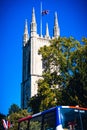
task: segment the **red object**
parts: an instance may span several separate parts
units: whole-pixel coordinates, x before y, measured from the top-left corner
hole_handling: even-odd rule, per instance
[[[29,116],[22,118],[18,120],[19,123],[26,120],[30,120],[32,117],[33,116]]]
[[[9,129],[11,125],[9,121],[7,123],[8,127]]]

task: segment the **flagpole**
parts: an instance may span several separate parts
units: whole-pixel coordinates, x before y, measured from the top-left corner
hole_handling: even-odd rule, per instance
[[[41,23],[40,27],[41,25],[40,30],[40,34],[42,37],[42,3],[41,1],[41,5],[40,16],[40,25]]]

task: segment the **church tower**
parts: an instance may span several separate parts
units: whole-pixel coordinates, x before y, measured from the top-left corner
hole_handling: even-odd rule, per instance
[[[38,55],[38,51],[40,48],[41,47],[45,45],[49,45],[50,44],[49,40],[51,40],[50,36],[49,35],[48,22],[46,25],[46,32],[45,36],[41,35],[41,36],[37,34],[37,24],[36,22],[35,11],[33,7],[32,14],[32,19],[30,25],[30,36],[29,38],[28,29],[28,23],[26,19],[25,22],[24,30],[23,41],[23,48],[22,55],[23,53],[22,71],[22,75],[21,92],[21,107],[24,108],[22,109],[27,108],[28,102],[30,98],[36,94],[37,94],[37,90],[38,88],[37,84],[38,78],[39,80],[42,76],[43,66],[42,60],[40,59],[42,59],[41,55]],[[59,27],[58,24],[57,13],[55,13],[54,21],[53,34],[53,38],[58,38],[60,35]]]

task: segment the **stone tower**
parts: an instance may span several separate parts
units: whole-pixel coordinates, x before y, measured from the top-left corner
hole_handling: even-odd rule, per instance
[[[37,90],[38,88],[37,83],[38,79],[42,77],[42,73],[43,67],[41,57],[42,59],[41,55],[38,55],[38,51],[40,48],[41,47],[45,45],[50,45],[49,40],[51,40],[50,35],[49,37],[49,33],[48,24],[46,24],[46,34],[43,38],[43,36],[39,36],[37,33],[37,24],[36,22],[35,11],[33,7],[32,14],[32,20],[30,26],[30,36],[29,38],[28,29],[28,24],[26,19],[25,23],[23,39],[23,53],[22,74],[21,92],[21,107],[24,108],[22,109],[27,108],[27,102],[30,98],[36,94],[37,94]],[[57,13],[55,13],[54,21],[53,34],[53,38],[58,38],[60,36],[60,32],[58,24]]]

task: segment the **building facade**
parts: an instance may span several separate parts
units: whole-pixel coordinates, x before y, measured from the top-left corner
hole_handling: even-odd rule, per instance
[[[38,54],[38,50],[41,49],[39,48],[45,45],[49,45],[50,44],[49,40],[53,39],[51,37],[50,39],[49,33],[48,24],[46,24],[46,34],[43,38],[42,34],[41,36],[37,34],[37,24],[36,22],[35,11],[33,7],[32,14],[32,19],[30,25],[30,36],[29,38],[28,28],[28,24],[26,19],[25,23],[23,39],[23,58],[22,62],[23,60],[22,67],[22,75],[21,92],[21,107],[24,108],[22,109],[27,108],[27,103],[31,97],[35,95],[36,93],[37,95],[37,90],[38,88],[37,83],[38,79],[42,77],[42,73],[43,69],[42,64],[42,60],[40,59],[42,59],[41,55]],[[53,33],[53,38],[58,38],[60,35],[60,30],[58,24],[57,12],[56,14],[55,12],[54,22]]]

